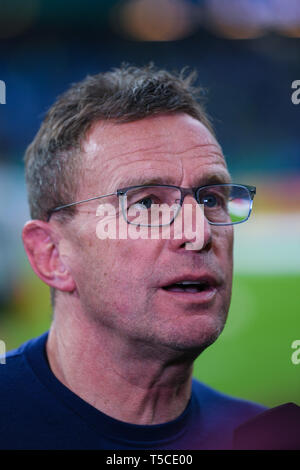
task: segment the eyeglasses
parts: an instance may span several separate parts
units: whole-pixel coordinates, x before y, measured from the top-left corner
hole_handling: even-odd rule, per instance
[[[184,188],[172,185],[164,185],[158,184],[148,185],[132,186],[120,189],[113,193],[107,194],[72,203],[59,206],[49,211],[47,221],[50,221],[51,214],[69,207],[95,200],[111,196],[116,196],[120,199],[122,213],[126,222],[134,225],[152,227],[159,227],[171,224],[179,213],[186,195],[192,195],[199,204],[203,205],[205,216],[210,225],[233,225],[245,222],[249,219],[252,210],[253,200],[256,193],[256,188],[252,186],[237,184],[213,184],[192,188]]]

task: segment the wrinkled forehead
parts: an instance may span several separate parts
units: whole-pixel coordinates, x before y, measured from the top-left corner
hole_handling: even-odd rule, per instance
[[[197,120],[185,114],[165,115],[147,118],[129,123],[119,124],[101,121],[94,124],[87,135],[82,147],[84,153],[82,157],[82,174],[85,184],[93,185],[97,181],[111,189],[121,179],[126,176],[137,181],[140,176],[155,177],[159,175],[167,178],[166,184],[182,178],[184,171],[199,171],[203,167],[207,172],[210,167],[212,173],[216,170],[229,174],[221,147],[209,130]]]
[[[108,155],[115,152],[120,153],[123,148],[124,152],[129,145],[132,152],[140,150],[141,143],[151,148],[160,144],[167,146],[171,149],[175,146],[178,153],[185,151],[189,140],[191,148],[194,145],[214,145],[222,152],[221,146],[206,126],[194,118],[184,113],[154,116],[127,123],[116,123],[112,121],[98,121],[94,123],[87,134],[83,143],[83,148],[86,153],[91,155],[100,151],[107,152]]]

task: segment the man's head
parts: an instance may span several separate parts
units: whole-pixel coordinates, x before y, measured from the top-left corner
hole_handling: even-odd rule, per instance
[[[83,82],[75,85],[61,97],[50,110],[38,134],[26,153],[26,175],[32,219],[39,219],[30,223],[25,227],[23,236],[25,247],[34,270],[52,289],[58,289],[61,299],[75,298],[84,315],[121,335],[143,343],[162,344],[177,349],[203,348],[215,340],[223,329],[230,303],[232,275],[233,226],[212,226],[205,221],[203,246],[197,251],[186,251],[185,246],[187,241],[183,235],[181,239],[135,240],[99,240],[96,235],[98,200],[93,201],[57,212],[46,222],[49,211],[58,206],[104,194],[111,193],[133,181],[140,182],[157,179],[182,187],[197,187],[216,177],[225,183],[230,179],[221,149],[214,137],[208,118],[196,99],[196,92],[191,83],[191,77],[175,76],[164,71],[157,71],[152,67],[142,68],[125,67],[108,73],[86,78]],[[198,277],[213,276],[215,285],[205,302],[197,294],[168,291],[162,287],[184,278]],[[195,205],[196,201],[188,195],[185,202]],[[112,197],[108,202],[115,203]]]

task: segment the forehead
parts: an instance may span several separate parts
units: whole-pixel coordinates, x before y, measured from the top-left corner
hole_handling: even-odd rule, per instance
[[[84,157],[83,162],[83,169],[84,185],[88,184],[90,188],[98,184],[99,189],[114,191],[119,185],[142,184],[145,178],[151,179],[159,178],[170,184],[181,184],[182,181],[193,177],[197,178],[199,173],[218,173],[222,179],[230,179],[220,145],[206,127],[197,120],[185,114],[177,114],[175,115],[165,115],[147,118],[129,123],[119,124],[108,122],[98,122],[92,127],[83,144]],[[192,181],[188,183],[193,186]]]

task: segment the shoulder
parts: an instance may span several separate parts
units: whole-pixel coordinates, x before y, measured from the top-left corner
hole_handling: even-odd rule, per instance
[[[8,352],[6,354],[2,359],[0,366],[0,409],[1,413],[7,413],[11,406],[18,406],[18,403],[24,403],[24,399],[31,397],[38,380],[30,366],[26,355],[26,351],[38,343],[43,344],[46,338],[46,334],[45,334],[38,338],[30,340],[23,344],[18,348]]]
[[[9,388],[14,385],[18,382],[26,369],[24,361],[24,350],[26,347],[27,343],[25,343],[18,348],[8,352],[2,358],[0,369],[0,394],[6,389],[4,388]]]
[[[197,379],[193,379],[193,393],[196,400],[202,411],[207,417],[222,416],[224,420],[229,420],[238,424],[253,417],[258,414],[268,409],[266,406],[252,401],[234,397],[218,391],[207,385],[198,381]]]

